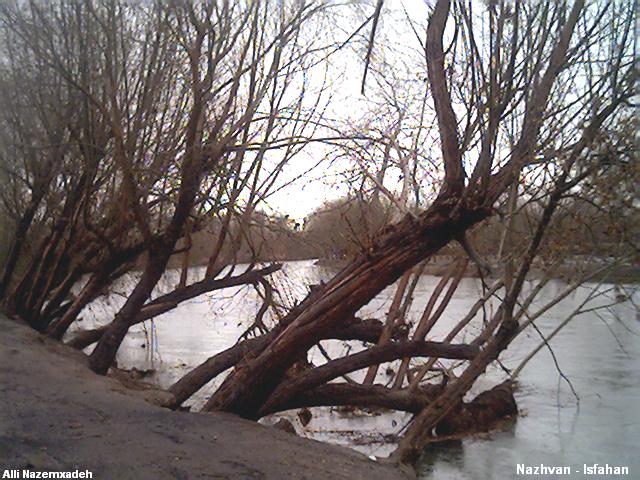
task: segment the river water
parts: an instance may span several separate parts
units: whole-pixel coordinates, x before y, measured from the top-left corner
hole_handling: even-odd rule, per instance
[[[420,463],[421,479],[501,479],[515,477],[517,463],[529,465],[568,466],[575,472],[595,463],[630,467],[630,478],[640,478],[640,459],[636,452],[640,441],[640,314],[637,309],[640,292],[638,286],[625,286],[631,300],[578,316],[550,342],[556,359],[545,348],[526,366],[519,378],[520,386],[516,394],[520,414],[517,421],[502,431],[476,438],[431,447]],[[131,330],[118,353],[118,365],[122,368],[154,369],[151,380],[166,388],[202,361],[234,344],[250,324],[261,302],[251,286],[207,294],[182,304],[179,308]],[[407,414],[394,412],[377,415],[345,413],[336,409],[315,409],[311,423],[303,427],[294,411],[281,414],[292,421],[301,436],[348,446],[371,456],[385,457],[395,446],[385,441],[385,435],[398,433],[410,418]],[[305,295],[307,286],[328,278],[332,273],[308,261],[288,262],[276,276],[276,285],[283,302],[291,304]],[[466,313],[481,291],[480,281],[464,278],[430,338],[437,340]],[[109,320],[123,301],[131,285],[131,279],[125,279],[108,298],[94,302],[83,314],[82,328],[89,328]],[[586,285],[573,293],[535,322],[542,333],[549,332],[581,303],[593,289],[610,290],[610,285]],[[506,368],[514,368],[540,340],[539,334],[533,330],[517,340],[500,358]],[[409,315],[409,319],[418,319],[439,278],[425,275],[420,279]],[[358,313],[363,318],[384,318],[394,291],[391,286]],[[330,341],[322,343],[331,357],[363,348],[356,343]],[[478,382],[475,392],[488,388],[506,377],[500,368],[490,369]],[[566,284],[558,280],[547,285],[532,310],[550,300],[565,288]],[[205,387],[189,401],[196,410],[221,382],[220,378]],[[177,282],[177,272],[169,272],[160,284],[157,293],[167,290]],[[615,293],[611,291],[592,300],[590,307],[611,304]],[[325,361],[319,351],[312,351],[309,357],[316,365]],[[376,382],[386,383],[389,379],[385,368],[380,371]],[[571,382],[579,400],[560,376],[558,367]],[[200,279],[204,271],[193,268],[191,280]],[[360,372],[351,376],[355,381],[363,377]],[[277,419],[269,417],[264,423],[272,423]],[[472,327],[468,336],[478,332]],[[462,334],[456,341],[466,341]]]

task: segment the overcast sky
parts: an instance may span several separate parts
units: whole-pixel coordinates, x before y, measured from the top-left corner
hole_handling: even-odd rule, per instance
[[[297,220],[301,220],[324,202],[346,195],[348,190],[340,176],[343,171],[353,165],[346,161],[337,162],[329,166],[324,163],[306,175],[302,174],[315,165],[329,150],[321,145],[310,145],[293,159],[284,172],[287,180],[303,175],[299,180],[274,194],[266,201],[267,209],[275,213],[286,214]],[[360,112],[371,108],[370,102],[376,102],[374,83],[369,77],[364,97],[360,92],[365,60],[357,56],[353,49],[346,48],[333,54],[331,58],[333,82],[332,93],[333,97],[327,111],[330,116],[342,120],[351,119],[357,121]],[[395,45],[393,49],[399,52],[396,58],[386,58],[387,64],[401,63],[403,47],[414,49],[418,46],[416,36],[410,29],[406,20],[405,10],[418,25],[425,25],[428,17],[430,3],[422,0],[386,0],[381,21],[378,27],[377,38],[384,39],[388,46],[389,41]],[[362,6],[362,16],[344,6],[345,16],[335,18],[338,23],[335,33],[341,36],[337,41],[343,41],[360,26],[360,22],[373,12],[375,2],[371,1]],[[372,62],[376,61],[375,55],[382,47],[375,44]],[[365,36],[369,36],[370,24],[361,33]]]

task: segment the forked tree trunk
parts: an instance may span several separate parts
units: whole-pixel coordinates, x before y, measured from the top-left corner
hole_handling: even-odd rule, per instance
[[[424,446],[433,434],[433,429],[462,402],[463,397],[473,385],[477,379],[486,369],[505,350],[520,331],[518,322],[513,313],[517,300],[541,243],[546,230],[557,207],[567,188],[566,180],[570,167],[565,166],[565,170],[559,176],[531,240],[513,282],[500,306],[480,337],[489,332],[488,339],[479,353],[459,377],[449,384],[445,390],[427,407],[416,417],[399,443],[390,459],[400,463],[414,463],[418,458]],[[500,327],[493,336],[494,325]]]
[[[222,151],[212,150],[209,158],[205,159],[196,147],[195,139],[197,135],[194,129],[187,142],[187,153],[180,176],[181,180],[180,190],[174,213],[169,224],[163,234],[150,240],[152,244],[148,246],[148,257],[144,271],[134,289],[121,309],[116,315],[111,325],[103,335],[89,358],[89,366],[94,372],[105,375],[114,360],[119,347],[138,314],[149,298],[153,290],[164,273],[169,260],[191,212],[201,181],[205,160],[212,163],[221,157]],[[195,129],[200,119],[202,105],[196,105],[189,121]]]

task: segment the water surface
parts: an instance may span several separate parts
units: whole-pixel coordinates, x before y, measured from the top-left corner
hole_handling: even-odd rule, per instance
[[[638,292],[631,286],[632,300],[576,317],[551,343],[556,359],[545,348],[530,362],[520,376],[520,387],[516,395],[521,414],[516,422],[505,430],[484,437],[431,447],[421,462],[421,478],[454,479],[502,479],[516,476],[516,464],[566,465],[581,471],[584,463],[630,466],[631,478],[640,478],[640,460],[635,452],[640,442],[640,421],[638,411],[640,395],[640,323],[637,310]],[[251,323],[261,301],[251,287],[240,287],[204,295],[184,303],[179,308],[131,330],[118,353],[118,365],[123,368],[154,369],[153,380],[165,388],[208,358],[234,344]],[[385,440],[385,435],[398,433],[410,417],[405,413],[393,412],[377,415],[353,415],[327,408],[315,409],[312,421],[304,428],[293,411],[283,414],[294,422],[301,435],[348,446],[368,454],[384,458],[395,446]],[[305,295],[309,286],[329,277],[331,273],[307,261],[286,263],[283,273],[277,274],[277,289],[284,302],[291,304]],[[482,287],[477,279],[464,279],[431,336],[436,341],[463,316],[478,297]],[[123,282],[108,299],[94,302],[83,315],[82,328],[108,321],[122,303],[131,285],[131,280]],[[579,289],[536,322],[541,332],[549,332],[579,305],[595,286],[589,285]],[[506,368],[513,368],[540,340],[539,334],[533,329],[516,341],[500,358]],[[431,276],[422,276],[408,318],[418,319],[439,279]],[[391,286],[358,313],[363,318],[384,318],[393,294]],[[503,371],[494,366],[480,379],[472,394],[492,386],[506,377]],[[330,341],[322,343],[332,357],[363,348],[360,344]],[[223,380],[218,377],[187,402],[196,410]],[[567,285],[555,280],[545,288],[533,310],[558,294]],[[159,286],[158,292],[166,291],[178,281],[177,272],[169,272]],[[612,303],[613,293],[596,298],[592,306]],[[571,380],[579,401],[559,374],[558,367]],[[325,361],[319,351],[313,351],[309,358],[317,365]],[[376,382],[385,383],[391,379],[382,368]],[[469,340],[479,327],[475,327],[455,341]],[[195,268],[191,279],[198,279],[204,272]],[[362,379],[363,371],[352,375],[355,380]]]

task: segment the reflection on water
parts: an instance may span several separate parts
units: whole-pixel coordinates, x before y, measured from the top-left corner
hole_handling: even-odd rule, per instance
[[[635,451],[640,442],[640,421],[637,404],[640,394],[640,323],[636,319],[637,290],[631,301],[578,317],[551,341],[560,368],[571,381],[579,397],[579,403],[565,382],[561,380],[550,354],[544,349],[527,366],[520,376],[520,388],[516,395],[522,414],[517,422],[503,431],[493,433],[484,438],[431,446],[421,462],[421,478],[454,479],[502,479],[516,476],[516,464],[539,465],[567,465],[581,470],[584,463],[593,463],[630,466],[631,478],[640,478],[640,461]],[[118,354],[119,367],[155,368],[154,381],[166,387],[209,357],[233,344],[247,328],[261,302],[250,286],[215,292],[184,303],[177,309],[131,330]],[[290,415],[301,435],[350,446],[370,455],[385,456],[394,448],[383,436],[399,432],[409,419],[407,414],[395,412],[378,415],[353,415],[326,408],[314,410],[314,419],[304,428],[293,411]],[[279,293],[290,302],[303,297],[309,284],[316,284],[329,274],[307,262],[290,262],[285,267],[285,274],[277,274]],[[478,297],[480,286],[475,279],[464,279],[433,334],[433,339],[438,339],[465,313]],[[585,298],[589,290],[583,287],[536,322],[541,331],[548,333]],[[82,329],[107,321],[123,301],[124,295],[113,294],[107,301],[96,302],[83,314]],[[518,340],[500,357],[508,368],[513,368],[539,340],[539,335],[534,330]],[[438,279],[425,275],[419,283],[410,314],[414,319],[420,315]],[[394,290],[389,287],[360,312],[360,316],[383,318]],[[357,342],[348,347],[342,342],[323,342],[330,355],[335,356],[362,348]],[[492,367],[478,383],[481,391],[503,378],[502,371]],[[222,380],[218,379],[199,391],[190,403],[198,408]],[[542,305],[566,286],[553,281],[543,292],[537,305]],[[169,273],[158,289],[164,292],[177,282],[177,273]],[[325,362],[319,352],[312,352],[311,359],[316,363]],[[377,382],[387,383],[386,372],[381,368]],[[601,298],[593,305],[610,303],[611,299]],[[193,280],[204,272],[194,271]],[[471,329],[466,338],[478,332]],[[351,375],[356,381],[363,376]],[[122,291],[128,290],[124,281]]]

